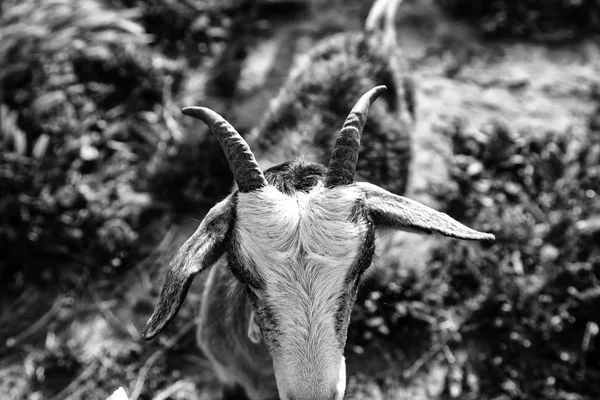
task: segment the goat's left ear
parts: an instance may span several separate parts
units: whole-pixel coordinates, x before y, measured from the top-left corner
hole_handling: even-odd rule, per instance
[[[233,193],[212,208],[207,214],[196,231],[178,251],[171,263],[160,296],[159,301],[152,315],[143,330],[142,337],[146,340],[150,340],[160,332],[176,315],[186,296],[194,276],[212,265],[223,254],[225,241],[234,219],[235,198]]]
[[[469,240],[495,240],[494,234],[480,232],[463,225],[446,214],[435,210],[411,199],[396,195],[370,183],[360,182],[355,184],[362,190],[365,195],[366,207],[377,228],[388,229],[394,229],[418,233],[431,234],[440,234],[455,238]]]

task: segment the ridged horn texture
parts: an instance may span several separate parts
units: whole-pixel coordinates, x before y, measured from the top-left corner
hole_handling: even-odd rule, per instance
[[[325,186],[330,188],[342,185],[352,184],[354,180],[362,132],[366,121],[369,109],[372,103],[386,90],[386,86],[381,85],[374,88],[363,94],[354,106],[346,119],[342,128],[336,140],[335,146],[329,163],[328,170],[325,181]]]
[[[240,192],[251,192],[267,186],[267,182],[250,148],[247,143],[229,122],[228,122],[220,115],[211,109],[203,107],[187,107],[182,109],[183,114],[194,117],[203,121],[211,130],[219,142],[224,152]]]

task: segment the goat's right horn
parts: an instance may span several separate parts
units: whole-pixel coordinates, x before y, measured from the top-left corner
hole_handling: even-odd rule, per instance
[[[325,186],[329,188],[353,183],[358,157],[361,136],[371,104],[386,90],[386,86],[381,85],[374,88],[363,94],[355,104],[345,121],[343,127],[338,135],[332,155],[329,164],[325,182]]]
[[[261,188],[267,186],[267,182],[250,148],[247,143],[229,122],[213,110],[203,107],[187,107],[182,109],[182,113],[199,119],[206,123],[218,140],[224,152],[240,192],[251,192]]]

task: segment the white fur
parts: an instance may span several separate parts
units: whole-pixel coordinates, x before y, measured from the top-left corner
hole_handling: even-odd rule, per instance
[[[290,391],[295,392],[312,390],[310,395],[316,398],[329,398],[336,385],[343,394],[345,383],[345,362],[335,334],[335,316],[345,277],[353,264],[364,241],[367,227],[365,223],[358,223],[350,221],[356,201],[362,197],[362,193],[354,186],[326,189],[319,183],[310,193],[297,192],[292,195],[283,194],[272,186],[250,193],[239,193],[237,206],[236,235],[238,239],[238,250],[245,266],[256,265],[256,273],[265,281],[268,300],[276,314],[281,335],[277,339],[280,345],[272,354],[280,393]]]

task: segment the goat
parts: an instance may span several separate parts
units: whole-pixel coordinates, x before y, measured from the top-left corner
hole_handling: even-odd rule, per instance
[[[411,158],[410,133],[415,117],[415,99],[412,80],[402,75],[401,61],[396,50],[394,18],[401,0],[376,0],[368,15],[364,32],[345,32],[335,34],[317,43],[291,72],[279,93],[271,102],[264,118],[252,132],[253,146],[257,153],[263,155],[260,165],[271,166],[289,160],[309,156],[312,161],[326,165],[335,136],[331,134],[340,128],[338,124],[346,117],[348,110],[358,97],[374,86],[385,85],[389,89],[383,96],[384,103],[374,104],[370,112],[371,118],[366,122],[365,129],[366,134],[361,146],[358,164],[361,180],[376,182],[386,189],[398,194],[404,193],[408,176],[408,166]],[[288,143],[292,137],[295,143]]]
[[[197,334],[199,344],[212,363],[218,378],[224,385],[224,398],[322,400],[343,398],[346,381],[344,351],[350,315],[361,279],[371,264],[375,250],[376,231],[389,229],[441,235],[468,240],[493,240],[494,236],[468,228],[447,215],[374,184],[355,180],[361,138],[364,129],[367,135],[367,115],[370,108],[374,111],[376,123],[391,124],[401,104],[401,86],[387,68],[379,46],[387,35],[385,31],[341,36],[316,45],[304,66],[293,72],[258,128],[257,148],[270,155],[277,150],[283,153],[275,156],[297,158],[300,145],[308,148],[317,162],[323,157],[320,149],[338,119],[344,118],[352,97],[362,94],[345,119],[328,162],[322,163],[297,159],[279,164],[263,171],[246,141],[221,115],[205,107],[185,107],[182,112],[205,122],[218,139],[232,171],[238,188],[209,211],[196,231],[179,250],[172,261],[157,305],[141,335],[147,340],[153,338],[176,316],[195,275],[211,267],[204,291]],[[374,78],[383,81],[393,89],[385,96],[387,107],[370,107],[386,88],[382,85],[366,90]],[[400,0],[377,0],[371,11],[390,16]],[[298,145],[282,145],[283,137],[291,132],[303,139]],[[407,125],[400,124],[394,131],[404,150]],[[403,183],[395,189],[403,190]]]

